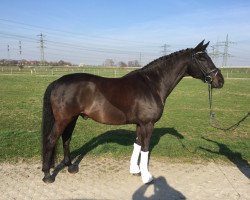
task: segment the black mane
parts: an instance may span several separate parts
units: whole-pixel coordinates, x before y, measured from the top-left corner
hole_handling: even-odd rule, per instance
[[[162,56],[152,61],[143,67],[139,69],[133,71],[127,74],[128,75],[129,75],[140,72],[144,72],[155,69],[158,66],[164,62],[165,64],[173,58],[174,58],[179,55],[192,50],[191,48],[187,48],[187,49],[180,50],[164,56]]]
[[[177,51],[172,53],[158,58],[149,63],[142,68],[140,69],[144,70],[142,69],[146,69],[152,66],[153,65],[159,63],[157,62],[167,61],[167,60],[176,56],[178,56],[178,55],[191,50],[192,49],[188,48],[186,49]]]

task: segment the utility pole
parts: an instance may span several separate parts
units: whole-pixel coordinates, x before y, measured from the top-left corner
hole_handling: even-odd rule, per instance
[[[21,41],[19,41],[19,52],[20,58],[22,54],[22,50]]]
[[[40,45],[39,49],[40,47],[40,61],[41,63],[39,64],[43,65],[45,60],[44,57],[44,47],[45,49],[44,43],[44,39],[45,35],[41,33],[38,35],[36,36],[39,36],[39,41]]]
[[[19,67],[19,71],[21,69],[22,65],[22,48],[21,41],[19,41],[19,49],[20,61],[18,62],[19,64],[18,63]]]
[[[7,55],[9,61],[10,59],[10,47],[11,46],[7,45]]]
[[[214,61],[216,66],[218,66],[218,59],[222,54],[219,50],[219,46],[220,46],[218,42],[218,40],[216,44],[211,46],[212,50],[212,53],[210,53],[211,56]]]
[[[221,46],[224,46],[224,52],[222,54],[223,58],[222,63],[222,67],[223,67],[227,66],[228,58],[228,57],[232,57],[231,53],[230,55],[229,52],[229,45],[232,44],[236,44],[233,42],[229,41],[228,36],[228,35],[227,33],[226,40],[227,41],[217,43]]]
[[[171,51],[168,50],[166,49],[170,47],[170,45],[164,44],[165,45],[161,46],[163,49],[163,51],[162,52],[164,56],[168,54],[166,53]]]
[[[22,66],[22,45],[20,40],[19,43],[19,53],[20,57],[19,66],[19,70],[21,70]]]
[[[140,51],[139,59],[139,63],[140,67],[142,67],[141,60],[142,55]]]
[[[228,35],[227,33],[226,40],[224,43],[225,44],[224,48],[223,57],[222,66],[224,66],[222,67],[227,66],[228,56],[230,56],[230,54],[228,52],[229,46]]]

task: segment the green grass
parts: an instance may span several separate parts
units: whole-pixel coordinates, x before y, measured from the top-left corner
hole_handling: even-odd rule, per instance
[[[250,78],[250,68],[224,68],[222,69],[221,70],[223,74],[224,74],[225,78]]]
[[[152,155],[155,157],[166,157],[171,159],[190,160],[205,159],[209,158],[227,160],[232,157],[236,159],[246,160],[250,161],[250,117],[240,124],[236,130],[225,132],[212,128],[209,124],[209,113],[208,104],[207,85],[198,80],[192,79],[183,79],[168,98],[166,104],[165,111],[161,119],[155,126],[151,143]],[[41,148],[40,137],[42,106],[42,96],[48,84],[63,74],[69,72],[65,70],[57,74],[46,76],[35,75],[28,72],[16,75],[10,75],[0,74],[0,109],[0,161],[12,161],[21,158],[27,158],[37,159],[40,155]],[[79,117],[73,136],[71,144],[72,155],[75,157],[79,155],[106,155],[116,157],[130,156],[135,136],[134,132],[135,130],[135,125],[111,126],[97,123],[89,119],[85,120]],[[227,127],[235,123],[244,115],[249,112],[250,92],[250,79],[226,79],[224,88],[219,90],[214,90],[213,97],[213,107],[218,119],[223,126]],[[111,77],[114,76],[114,69],[95,69],[98,74]],[[128,72],[123,68],[121,71],[117,70],[116,75],[119,76]],[[59,148],[59,154],[62,155],[62,148],[60,143]]]

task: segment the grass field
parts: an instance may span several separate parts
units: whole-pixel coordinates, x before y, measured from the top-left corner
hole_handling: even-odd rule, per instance
[[[188,78],[182,80],[169,97],[166,104],[165,111],[160,121],[156,124],[151,143],[152,155],[155,157],[166,157],[172,159],[193,161],[212,158],[213,159],[250,161],[250,117],[243,121],[236,130],[225,132],[212,128],[209,124],[209,115],[207,91],[207,85],[198,80]],[[109,77],[118,77],[132,70],[132,69],[71,68],[61,68],[59,69],[37,70],[24,70],[20,71],[16,69],[8,72],[2,70],[0,74],[0,91],[1,95],[0,102],[0,161],[15,161],[21,158],[40,158],[40,153],[41,147],[40,140],[40,136],[42,108],[42,99],[45,89],[49,83],[59,77],[63,74],[75,72],[84,72],[93,73]],[[134,133],[135,125],[113,126],[105,125],[97,123],[89,119],[85,120],[79,117],[73,136],[71,147],[73,157],[86,154],[93,155],[104,155],[117,157],[126,156],[130,156],[135,137]],[[214,90],[213,103],[213,107],[218,119],[225,128],[235,123],[250,110],[250,85],[249,72],[243,71],[239,71],[236,78],[242,77],[248,79],[226,79],[224,88],[218,90]],[[60,156],[62,154],[62,148],[60,144],[59,149]],[[223,71],[224,75],[231,72]]]

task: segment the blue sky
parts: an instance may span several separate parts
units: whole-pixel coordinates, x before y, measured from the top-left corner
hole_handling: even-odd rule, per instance
[[[151,1],[147,0],[143,1],[130,0],[124,1],[106,0],[51,0],[35,1],[27,0],[23,1],[11,0],[1,0],[0,27],[0,58],[6,58],[17,59],[21,57],[27,59],[40,60],[40,53],[38,39],[38,34],[42,32],[45,36],[45,60],[54,61],[62,59],[76,63],[97,64],[102,64],[106,58],[112,58],[115,62],[141,59],[143,65],[156,58],[162,55],[162,45],[166,44],[170,45],[168,49],[170,53],[184,48],[193,47],[203,39],[211,41],[211,45],[225,41],[227,33],[229,36],[229,40],[233,42],[229,47],[229,52],[233,57],[229,58],[228,64],[233,65],[250,66],[250,25],[249,21],[250,13],[250,1],[214,0],[207,1],[189,0],[159,0]],[[22,43],[22,55],[18,55],[18,43],[19,39]],[[214,60],[219,66],[221,63],[221,57]],[[7,44],[11,47],[8,55],[7,48]],[[223,46],[220,46],[218,51],[223,52]],[[210,53],[213,48],[209,48]]]

